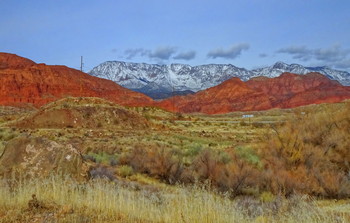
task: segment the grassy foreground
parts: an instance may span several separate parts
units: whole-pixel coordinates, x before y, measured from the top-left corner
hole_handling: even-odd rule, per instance
[[[312,105],[293,109],[249,112],[255,116],[250,119],[242,119],[243,112],[211,116],[200,114],[173,114],[154,108],[125,108],[94,98],[68,98],[49,105],[39,110],[22,110],[0,107],[0,223],[16,222],[45,223],[73,222],[86,223],[111,222],[312,222],[350,222],[350,105],[349,101],[335,104]],[[30,180],[13,180],[12,170],[27,175],[33,170],[37,170]],[[60,173],[65,170],[74,178],[49,175],[49,173]],[[68,165],[72,154],[78,161]],[[70,153],[73,146],[79,153]],[[57,152],[53,160],[51,151]],[[109,180],[100,180],[105,177]]]
[[[1,181],[0,190],[0,222],[8,223],[15,222],[101,222],[200,222],[325,222],[350,222],[350,203],[345,201],[331,204],[327,200],[327,204],[312,199],[306,196],[295,196],[288,199],[276,197],[267,201],[245,197],[239,197],[234,200],[199,187],[193,186],[189,187],[181,186],[166,186],[162,189],[145,186],[121,185],[117,183],[100,180],[82,184],[71,179],[58,177],[49,177],[51,178],[15,182],[16,186],[10,186],[9,182]],[[29,204],[33,194],[37,195],[38,205],[34,207]]]

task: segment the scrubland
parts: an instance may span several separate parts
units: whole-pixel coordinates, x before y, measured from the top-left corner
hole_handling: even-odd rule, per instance
[[[239,112],[222,115],[184,114],[174,114],[155,108],[123,108],[104,101],[89,101],[68,99],[58,102],[38,111],[31,109],[13,110],[2,107],[0,137],[0,155],[8,145],[19,136],[42,137],[58,143],[73,142],[79,150],[87,171],[86,178],[79,179],[60,173],[43,178],[27,178],[24,173],[7,178],[1,178],[0,197],[0,222],[350,222],[350,103],[312,105],[291,109],[278,109],[256,112]],[[254,114],[253,118],[242,118],[242,114]],[[37,202],[36,207],[27,203]],[[55,123],[51,118],[55,114]],[[34,193],[37,199],[31,198]]]

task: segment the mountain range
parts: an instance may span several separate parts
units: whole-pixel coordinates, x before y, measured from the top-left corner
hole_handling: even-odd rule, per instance
[[[175,112],[192,113],[197,112],[211,114],[217,114],[238,111],[254,111],[275,108],[289,108],[312,104],[341,102],[346,99],[350,99],[350,86],[344,86],[335,80],[330,80],[327,76],[314,72],[303,75],[288,73],[272,78],[260,76],[244,81],[236,77],[232,77],[213,87],[208,88],[189,95],[173,97],[159,101],[154,100],[146,95],[125,88],[110,80],[99,78],[65,66],[39,64],[25,58],[12,54],[0,53],[0,105],[13,106],[33,105],[38,107],[59,99],[69,97],[96,97],[106,99],[121,105],[142,107],[147,106],[156,107]],[[197,80],[204,80],[206,77],[198,77]],[[232,65],[224,69],[232,69]]]
[[[176,64],[164,65],[140,63],[132,63],[116,61],[107,61],[95,67],[89,72],[91,75],[111,80],[129,89],[143,93],[155,99],[163,99],[175,95],[189,94],[215,86],[233,77],[237,77],[242,80],[245,81],[257,76],[276,77],[283,73],[288,72],[298,74],[306,74],[312,72],[317,72],[323,74],[333,80],[337,80],[344,85],[350,85],[350,72],[335,70],[328,67],[307,67],[297,64],[287,64],[282,62],[278,62],[271,66],[252,70],[237,67],[231,64],[210,64],[197,66],[193,66],[182,64]]]

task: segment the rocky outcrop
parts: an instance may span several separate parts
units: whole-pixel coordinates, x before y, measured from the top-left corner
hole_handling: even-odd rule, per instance
[[[54,141],[39,137],[21,136],[9,141],[5,147],[4,151],[0,158],[0,176],[5,177],[10,177],[18,174],[24,177],[44,177],[53,174],[67,174],[77,178],[85,178],[85,172],[83,165],[83,159],[78,149],[71,144],[60,144]]]

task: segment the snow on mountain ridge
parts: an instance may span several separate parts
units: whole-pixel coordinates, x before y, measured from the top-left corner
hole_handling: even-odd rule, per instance
[[[213,64],[197,66],[193,67],[189,65],[180,64],[158,65],[131,63],[116,61],[109,61],[101,64],[93,69],[90,73],[91,75],[100,77],[110,79],[127,88],[136,89],[144,87],[150,83],[155,83],[163,87],[166,86],[170,86],[174,88],[174,90],[181,91],[186,90],[197,91],[214,86],[230,78],[235,74],[243,78],[250,75],[251,72],[242,68],[238,68],[232,65],[221,65]]]
[[[94,76],[109,79],[127,88],[142,92],[148,95],[156,95],[157,91],[168,94],[174,91],[190,91],[194,92],[215,86],[233,77],[237,77],[244,81],[257,76],[276,77],[285,72],[300,74],[305,74],[311,72],[318,72],[327,76],[331,79],[337,80],[344,85],[350,85],[350,73],[343,71],[334,70],[328,67],[307,67],[297,64],[287,64],[282,62],[278,62],[271,66],[252,70],[237,67],[231,64],[211,64],[195,66],[191,66],[186,64],[176,64],[162,65],[156,64],[136,63],[117,61],[107,61],[93,68],[89,73]]]
[[[287,72],[299,74],[306,74],[312,72],[317,72],[323,74],[333,80],[337,80],[338,81],[343,85],[349,86],[350,84],[350,73],[343,71],[332,69],[326,66],[314,67],[305,67],[299,64],[290,64],[290,65],[282,62],[278,62],[273,65],[268,67],[257,69],[252,70],[254,73],[259,74],[262,76],[272,77],[276,77],[280,75],[282,73]]]

